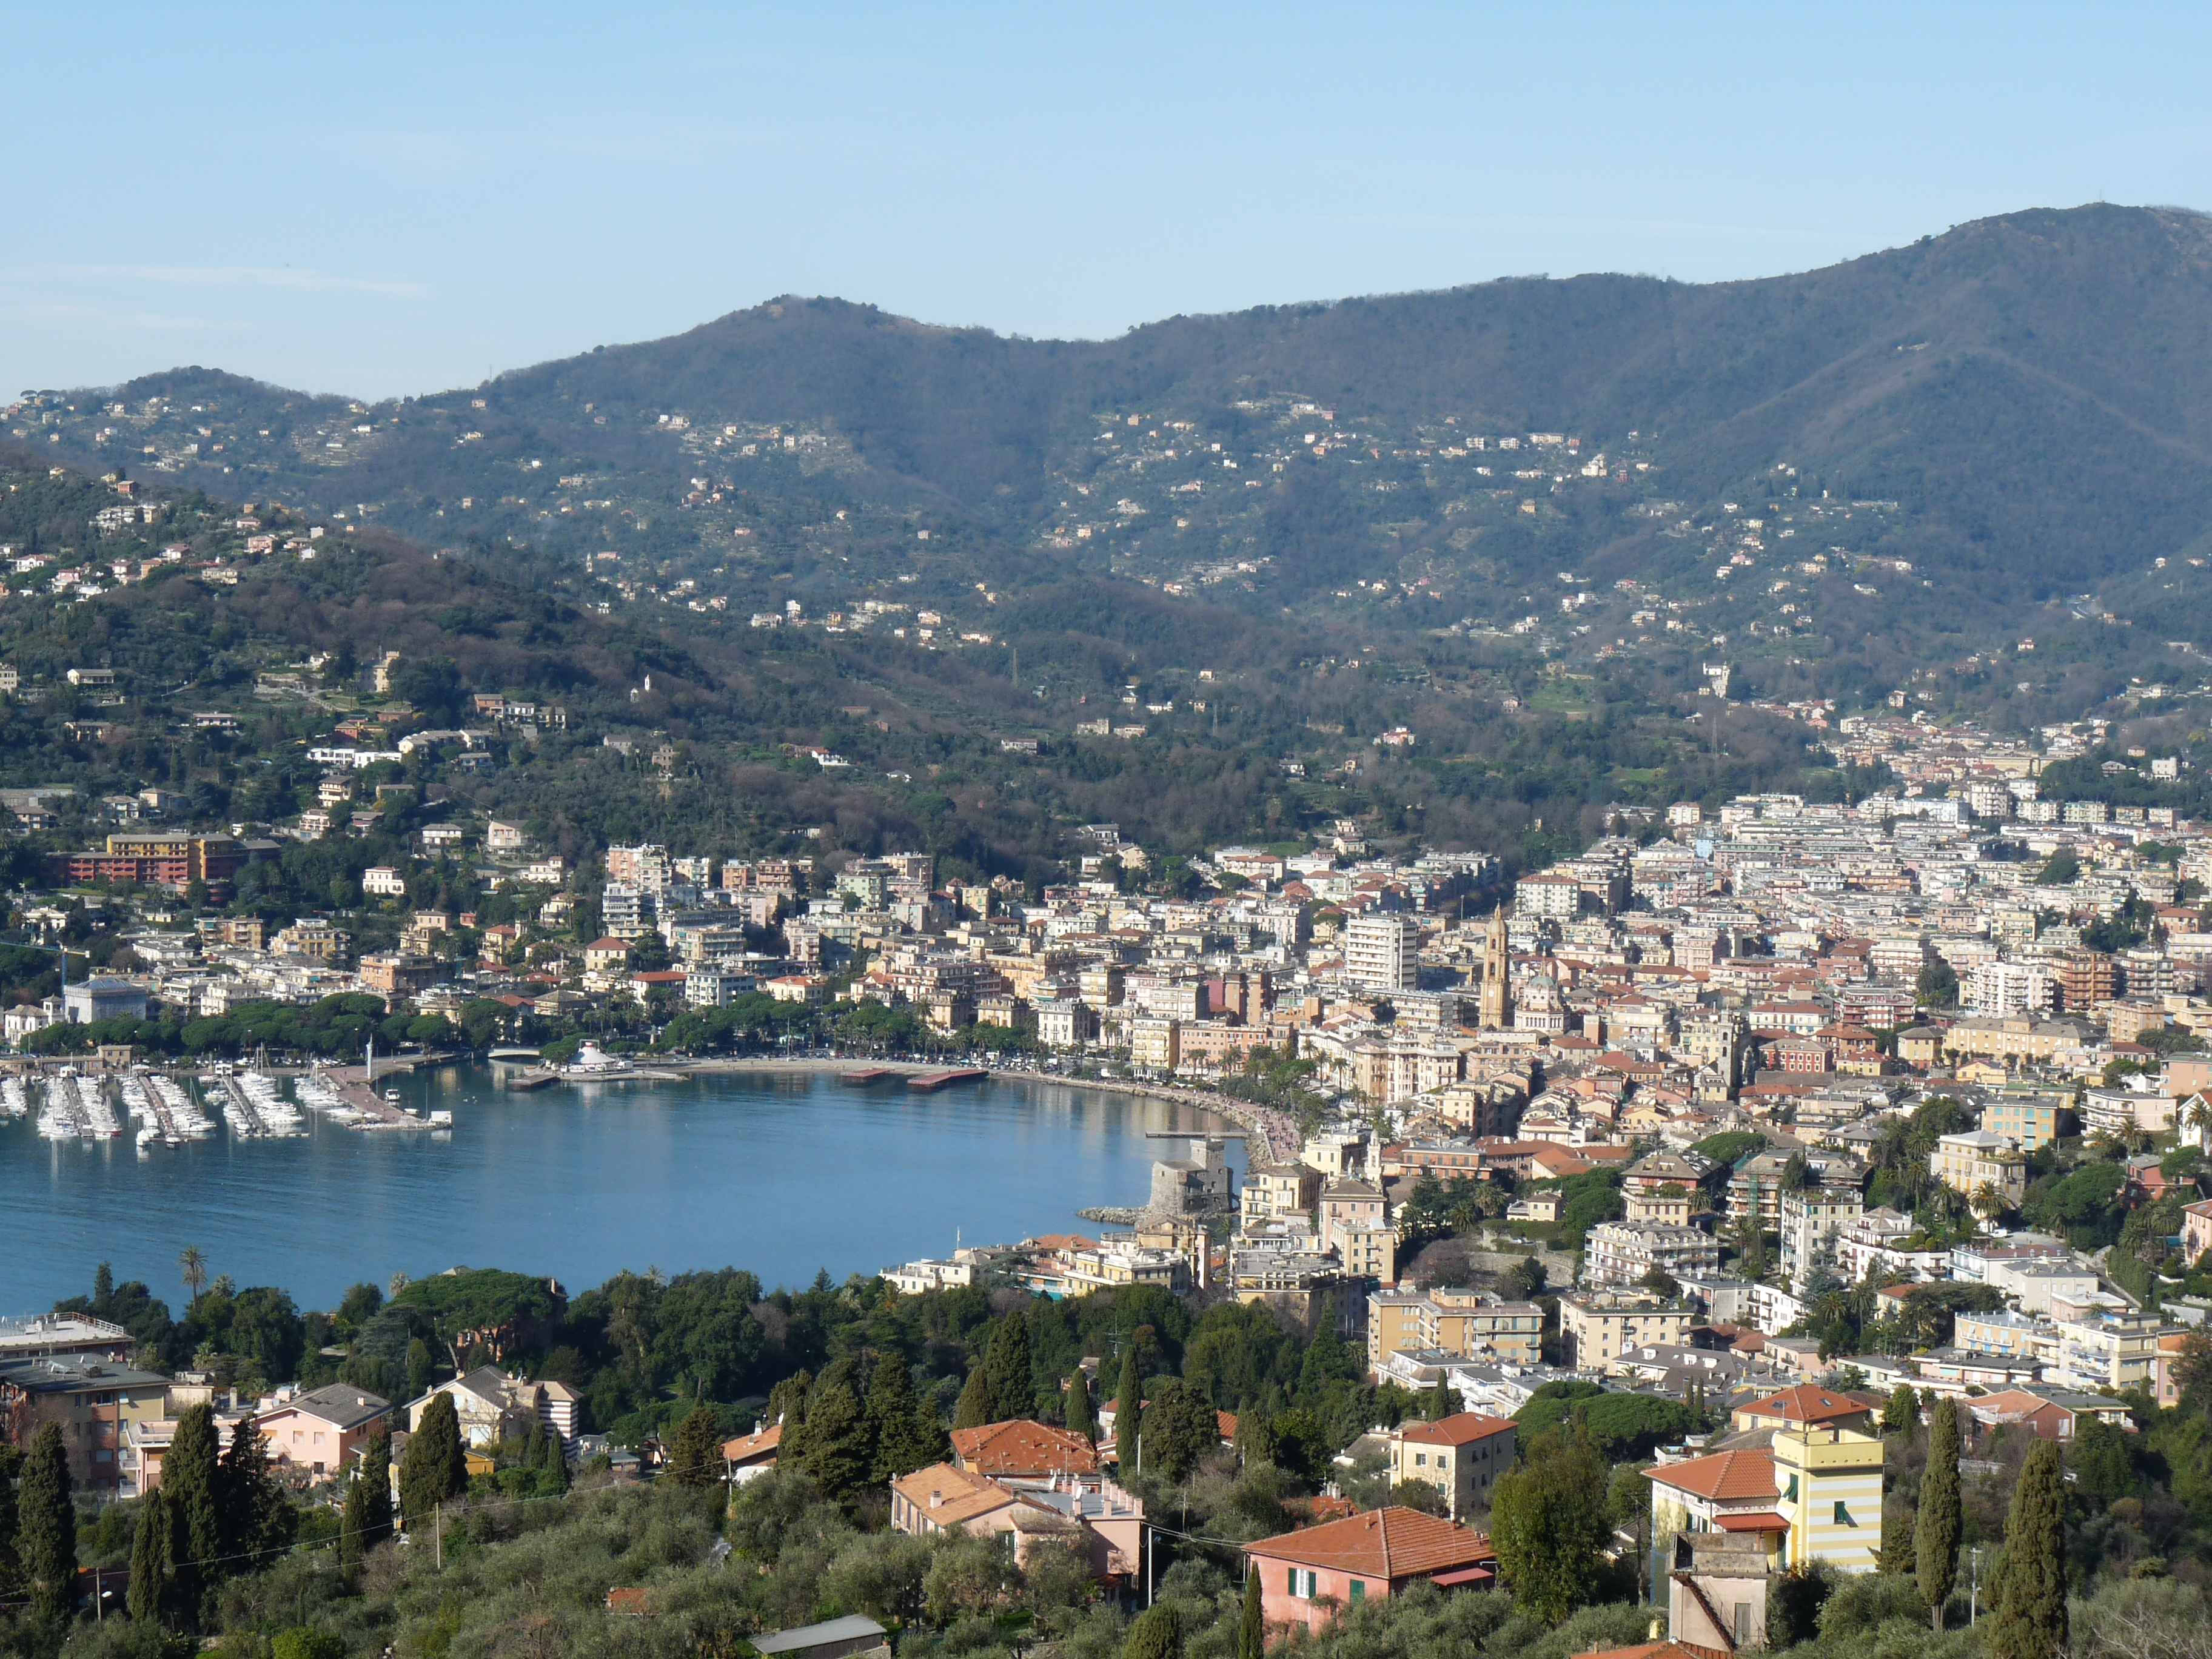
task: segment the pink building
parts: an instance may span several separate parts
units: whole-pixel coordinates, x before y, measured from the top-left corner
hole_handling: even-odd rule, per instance
[[[342,1473],[392,1411],[390,1401],[349,1385],[333,1384],[279,1400],[274,1408],[258,1415],[258,1425],[272,1458],[280,1464],[312,1474],[318,1480]]]
[[[1324,1629],[1342,1608],[1364,1600],[1386,1598],[1424,1580],[1448,1589],[1487,1587],[1496,1583],[1496,1553],[1487,1535],[1409,1508],[1389,1506],[1246,1545],[1244,1550],[1261,1583],[1263,1618],[1271,1638],[1291,1629]]]

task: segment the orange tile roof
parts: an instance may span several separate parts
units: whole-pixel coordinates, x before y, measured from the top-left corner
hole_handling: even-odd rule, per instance
[[[1516,1426],[1512,1421],[1483,1413],[1465,1411],[1402,1431],[1401,1439],[1410,1444],[1465,1446],[1501,1433],[1511,1433]]]
[[[986,1479],[946,1462],[901,1476],[892,1483],[892,1492],[906,1498],[930,1525],[944,1528],[955,1528],[1018,1502],[1017,1495]]]
[[[952,1431],[951,1437],[956,1461],[963,1469],[990,1477],[1037,1475],[1060,1473],[1095,1473],[1099,1467],[1097,1449],[1080,1434],[1029,1419],[1014,1419]]]
[[[1394,1504],[1244,1546],[1248,1554],[1395,1581],[1493,1562],[1497,1554],[1487,1535],[1409,1508]]]
[[[1776,1498],[1778,1494],[1771,1455],[1762,1449],[1741,1449],[1723,1452],[1679,1462],[1656,1466],[1645,1472],[1650,1480],[1711,1501],[1722,1502]]]
[[[1869,1407],[1862,1402],[1811,1384],[1801,1384],[1737,1408],[1743,1413],[1796,1423],[1822,1424],[1866,1414]]]
[[[780,1445],[782,1425],[778,1423],[753,1434],[735,1437],[724,1443],[721,1450],[726,1460],[733,1462],[742,1462],[775,1454]]]

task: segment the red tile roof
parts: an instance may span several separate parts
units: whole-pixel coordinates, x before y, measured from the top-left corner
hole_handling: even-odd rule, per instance
[[[1711,1501],[1720,1502],[1774,1498],[1778,1494],[1771,1454],[1760,1449],[1724,1451],[1698,1458],[1656,1466],[1645,1472],[1650,1480]]]
[[[1248,1554],[1395,1581],[1495,1563],[1496,1553],[1487,1535],[1403,1506],[1388,1506],[1244,1546]]]
[[[956,1461],[961,1468],[988,1477],[1040,1475],[1060,1473],[1094,1473],[1099,1467],[1097,1448],[1079,1434],[1029,1419],[1015,1419],[952,1431],[951,1437]]]
[[[1408,1444],[1463,1446],[1503,1433],[1511,1433],[1516,1426],[1512,1421],[1483,1413],[1469,1412],[1453,1414],[1402,1431],[1401,1439]]]
[[[780,1422],[753,1434],[732,1438],[722,1444],[722,1455],[730,1462],[745,1462],[765,1457],[773,1458],[780,1445],[782,1425]]]
[[[1763,1418],[1778,1418],[1786,1422],[1820,1425],[1865,1415],[1869,1408],[1863,1402],[1810,1384],[1801,1384],[1737,1408],[1741,1413]]]

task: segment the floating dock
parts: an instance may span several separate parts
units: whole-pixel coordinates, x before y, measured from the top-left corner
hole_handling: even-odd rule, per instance
[[[356,1127],[368,1131],[392,1130],[428,1130],[434,1127],[450,1127],[408,1113],[382,1097],[371,1085],[363,1081],[358,1068],[332,1068],[324,1075],[348,1107],[362,1114],[364,1121]]]
[[[841,1073],[841,1080],[849,1085],[867,1086],[899,1075],[894,1069],[885,1067],[866,1067]]]
[[[267,1135],[267,1127],[258,1112],[234,1077],[222,1074],[216,1083],[227,1098],[226,1117],[237,1114],[233,1127],[243,1135],[259,1137]]]
[[[951,1085],[982,1079],[989,1074],[980,1068],[958,1068],[913,1074],[907,1078],[906,1085],[908,1089],[927,1092],[933,1092]]]

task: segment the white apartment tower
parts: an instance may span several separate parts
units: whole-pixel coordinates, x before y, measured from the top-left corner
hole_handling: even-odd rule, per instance
[[[1391,992],[1416,988],[1418,982],[1419,931],[1413,921],[1401,915],[1376,915],[1355,918],[1346,925],[1344,935],[1345,970],[1347,979],[1365,990]]]

